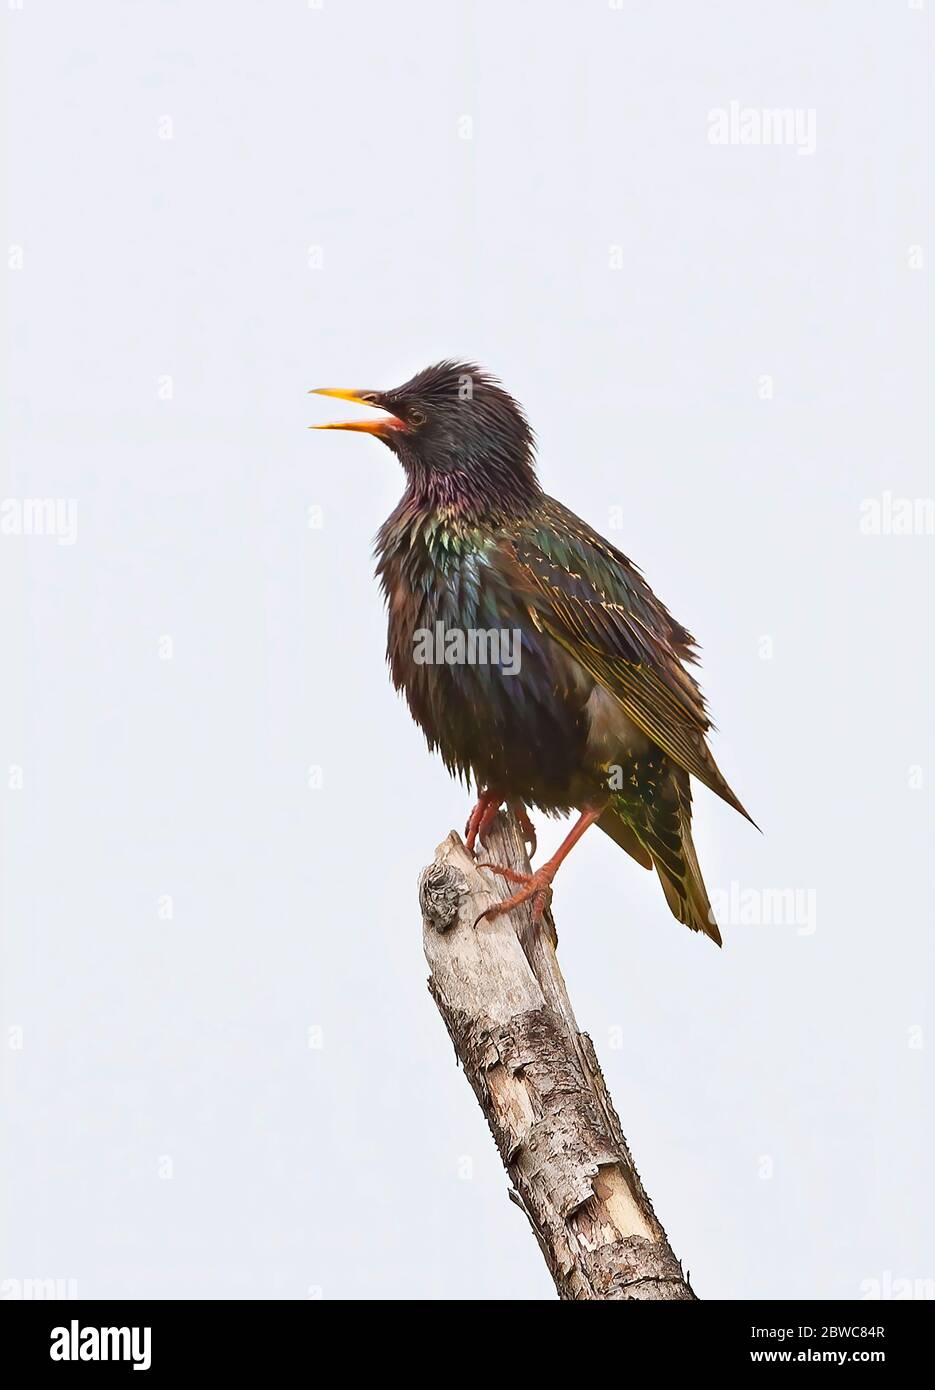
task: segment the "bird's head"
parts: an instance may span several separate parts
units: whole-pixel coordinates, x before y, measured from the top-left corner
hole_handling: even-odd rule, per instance
[[[380,439],[399,457],[414,488],[441,502],[508,502],[538,490],[534,469],[534,438],[521,407],[495,379],[475,365],[448,360],[424,370],[399,387],[388,390],[351,390],[318,387],[315,394],[331,396],[381,410],[381,416],[315,426],[319,429],[339,429],[368,433]]]

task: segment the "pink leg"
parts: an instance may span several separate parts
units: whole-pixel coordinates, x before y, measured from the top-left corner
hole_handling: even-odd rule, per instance
[[[504,877],[510,882],[520,885],[516,892],[502,902],[494,904],[478,916],[475,925],[485,917],[493,919],[530,900],[533,904],[533,919],[538,921],[551,898],[551,884],[559,867],[574,846],[589,827],[599,819],[606,806],[605,802],[598,806],[586,808],[551,859],[530,875],[520,874],[511,869],[484,862],[477,867],[486,868]]]
[[[497,812],[503,800],[502,794],[495,790],[489,789],[480,793],[478,801],[472,811],[465,829],[465,846],[469,854],[474,854],[475,845],[478,835],[483,836]]]

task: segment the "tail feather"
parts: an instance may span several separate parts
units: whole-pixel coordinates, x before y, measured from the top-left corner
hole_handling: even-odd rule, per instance
[[[630,825],[611,806],[603,812],[597,823],[600,828],[643,867],[649,871],[654,867],[651,855],[642,845]]]
[[[691,794],[688,774],[669,761],[669,777],[661,780],[653,801],[636,805],[629,799],[626,804],[609,808],[598,822],[601,828],[645,867],[655,866],[672,915],[692,930],[702,932],[720,946],[722,942],[701,873],[691,834]]]
[[[722,945],[722,938],[711,907],[689,831],[683,841],[683,869],[680,875],[674,876],[658,862],[656,866],[669,907],[676,919],[696,931],[701,931],[718,945]]]

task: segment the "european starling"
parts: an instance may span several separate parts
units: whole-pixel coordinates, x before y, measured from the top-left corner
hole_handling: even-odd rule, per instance
[[[450,771],[476,784],[478,799],[465,831],[470,852],[504,801],[514,808],[535,850],[526,805],[554,815],[577,810],[580,817],[555,855],[528,877],[488,864],[518,887],[485,915],[494,916],[530,899],[538,916],[548,901],[557,867],[590,824],[596,823],[641,866],[656,869],[673,916],[721,944],[691,837],[691,774],[750,819],[715,764],[704,737],[711,726],[699,688],[685,665],[696,661],[695,639],[669,613],[629,559],[560,503],[544,493],[535,474],[533,433],[522,409],[497,380],[473,364],[444,361],[388,392],[320,389],[318,393],[380,408],[381,417],[316,427],[370,432],[391,448],[403,466],[407,482],[401,501],[377,534],[377,570],[388,608],[388,660],[394,685],[404,693],[413,716]]]

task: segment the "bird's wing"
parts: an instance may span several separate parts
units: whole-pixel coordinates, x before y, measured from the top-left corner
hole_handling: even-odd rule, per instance
[[[536,510],[503,540],[516,571],[516,582],[528,605],[531,618],[578,661],[620,704],[629,718],[677,763],[750,819],[721,774],[704,740],[710,724],[702,694],[683,663],[696,661],[694,639],[668,612],[630,560],[573,514],[549,497]]]

